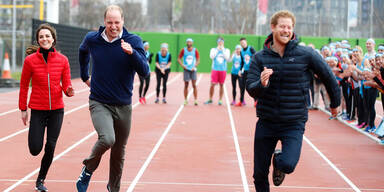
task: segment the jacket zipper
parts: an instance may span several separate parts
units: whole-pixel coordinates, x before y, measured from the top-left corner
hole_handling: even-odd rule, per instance
[[[50,82],[50,78],[48,66],[47,60],[46,62],[44,58],[43,59],[45,62],[47,66],[48,80],[48,84],[49,98],[49,110],[52,110],[51,103],[51,93]],[[49,52],[48,55],[49,57]],[[47,59],[48,61],[48,56]]]

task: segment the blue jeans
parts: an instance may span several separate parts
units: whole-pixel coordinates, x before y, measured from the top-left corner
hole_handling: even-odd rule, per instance
[[[297,164],[300,157],[303,136],[305,128],[305,122],[302,121],[286,123],[279,123],[262,120],[258,120],[256,127],[254,145],[254,173],[253,175],[255,187],[257,192],[270,192],[268,179],[269,169],[271,163],[271,159],[278,141],[281,141],[282,145],[282,153],[276,159],[276,168],[288,174],[293,172]]]

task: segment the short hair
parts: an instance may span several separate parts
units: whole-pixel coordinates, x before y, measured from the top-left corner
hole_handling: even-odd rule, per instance
[[[57,40],[57,34],[55,28],[51,26],[51,25],[47,23],[44,23],[40,25],[39,26],[36,31],[36,34],[35,35],[37,44],[39,45],[38,41],[39,37],[39,33],[42,29],[46,29],[50,31],[51,34],[53,39],[54,39],[54,42],[52,43],[52,47],[55,47]]]
[[[279,18],[283,17],[284,18],[291,18],[293,23],[293,26],[294,28],[296,19],[293,13],[287,10],[282,10],[280,11],[279,11],[273,14],[270,20],[270,24],[276,26]]]
[[[124,18],[123,10],[121,9],[122,8],[116,5],[109,5],[105,10],[104,15],[104,19],[106,19],[106,16],[108,12],[114,10],[118,10],[120,12],[121,16],[121,18]]]
[[[245,37],[241,37],[239,41],[246,40],[246,38]]]

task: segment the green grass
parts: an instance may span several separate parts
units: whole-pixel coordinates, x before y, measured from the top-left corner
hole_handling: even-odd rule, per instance
[[[13,72],[11,75],[13,79],[20,80],[21,78],[21,72]]]

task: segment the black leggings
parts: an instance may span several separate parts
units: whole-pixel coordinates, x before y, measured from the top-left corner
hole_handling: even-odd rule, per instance
[[[244,71],[244,72],[241,77],[239,77],[240,94],[240,101],[242,102],[244,101],[244,97],[246,85],[246,82],[248,71]]]
[[[161,79],[163,79],[163,98],[165,98],[167,89],[167,82],[170,71],[170,69],[166,69],[165,72],[165,74],[161,73],[161,72],[157,67],[155,71],[156,75],[157,82],[156,91],[156,96],[159,97],[161,83]]]
[[[146,94],[149,87],[150,79],[150,73],[147,77],[143,77],[139,75],[140,82],[139,91],[139,96],[141,99],[142,95],[144,98]],[[145,87],[144,84],[144,80],[145,82]],[[143,86],[144,88],[144,93],[143,90]]]
[[[50,110],[35,110],[31,109],[31,115],[30,124],[28,138],[28,143],[30,152],[33,156],[37,156],[42,150],[45,131],[45,128],[47,128],[47,135],[45,147],[45,152],[41,162],[41,166],[39,174],[37,179],[45,179],[49,168],[52,162],[55,148],[57,140],[59,136],[63,120],[64,109]]]
[[[233,101],[237,100],[236,99],[237,90],[236,90],[237,88],[236,83],[238,82],[240,88],[240,80],[238,75],[236,74],[231,74],[232,89]]]

